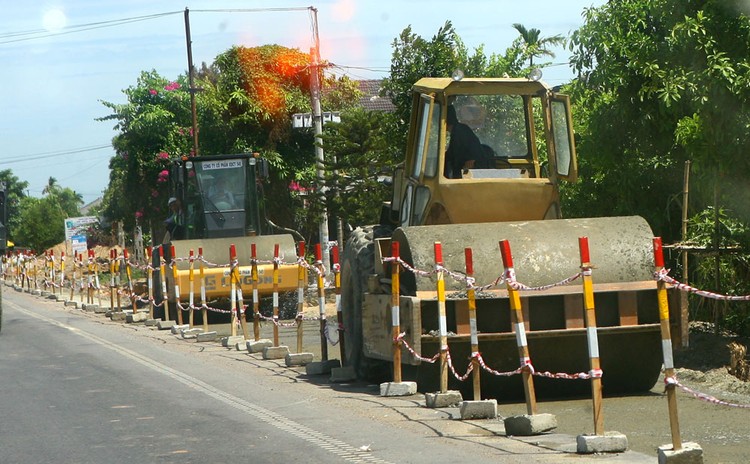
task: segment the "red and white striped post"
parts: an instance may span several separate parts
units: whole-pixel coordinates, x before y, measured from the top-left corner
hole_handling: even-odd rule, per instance
[[[273,272],[272,277],[273,311],[273,346],[280,346],[279,339],[279,329],[278,325],[279,319],[279,244],[275,244],[274,247]]]
[[[180,298],[180,291],[177,265],[175,248],[174,245],[171,245],[171,264],[174,286],[177,320],[177,324],[181,326],[183,325],[183,319]]]
[[[660,322],[662,341],[663,359],[665,370],[665,374],[666,390],[668,402],[669,416],[673,450],[678,452],[682,447],[678,417],[676,391],[676,385],[669,381],[675,379],[675,371],[673,357],[673,352],[670,329],[668,297],[666,287],[666,283],[660,279],[657,282],[657,295],[660,318]],[[655,265],[655,269],[657,273],[661,272],[664,268],[664,263],[662,241],[660,237],[653,238],[653,246]]]
[[[324,280],[325,268],[323,264],[322,255],[321,244],[317,243],[315,252],[316,256],[317,278],[318,295],[319,305],[320,333],[321,347],[321,361],[328,361],[328,344],[326,334],[326,321],[325,298],[325,291]]]
[[[166,278],[166,260],[164,254],[164,245],[158,247],[159,253],[160,271],[160,275],[162,294],[162,305],[164,313],[164,321],[170,321],[170,318],[168,304],[168,298]]]
[[[332,266],[334,274],[335,302],[337,317],[340,353],[342,366],[347,366],[346,357],[345,334],[344,328],[342,306],[341,303],[341,269],[339,255],[339,247],[335,245],[332,249]]]
[[[203,251],[202,247],[198,247],[199,270],[200,288],[201,306],[203,325],[204,332],[208,332],[207,307],[205,277],[204,261],[203,256]]]
[[[254,337],[255,341],[260,340],[260,316],[259,307],[258,282],[258,272],[257,259],[256,244],[252,243],[251,246],[251,282],[253,306],[253,317]]]
[[[476,315],[476,305],[475,290],[473,285],[467,285],[467,294],[469,317],[471,345],[471,355],[473,394],[474,401],[481,401],[480,373],[481,369],[479,362],[479,356],[478,335]],[[466,275],[468,279],[473,279],[474,272],[473,263],[473,253],[471,248],[467,247],[465,250],[465,257]]]
[[[239,311],[237,307],[236,297],[237,275],[237,269],[236,248],[234,244],[231,244],[229,253],[230,261],[230,299],[231,321],[231,336],[237,336],[237,326],[239,319]]]
[[[445,300],[445,285],[443,271],[443,261],[442,246],[441,242],[435,242],[434,247],[435,263],[437,279],[437,296],[439,325],[440,361],[440,393],[446,393],[448,388],[448,365],[447,360],[448,352],[447,329],[446,303]]]
[[[592,393],[594,429],[596,435],[604,435],[604,425],[603,421],[601,372],[595,310],[593,285],[588,238],[586,237],[579,237],[579,247],[581,262],[584,313],[586,326],[590,369]]]
[[[391,257],[394,259],[391,262],[391,310],[392,328],[393,350],[393,381],[396,383],[402,383],[401,358],[401,341],[399,337],[401,329],[400,328],[400,280],[399,276],[400,270],[400,265],[399,261],[400,253],[400,243],[392,239],[391,246]]]
[[[296,317],[297,331],[297,353],[302,353],[303,349],[303,326],[304,304],[304,294],[306,283],[306,277],[304,264],[305,262],[305,242],[301,240],[298,244],[298,270],[297,299],[297,313]]]
[[[189,253],[189,317],[189,328],[193,330],[194,324],[194,258],[194,250],[190,248]]]
[[[524,391],[526,399],[527,413],[533,415],[537,413],[537,408],[530,356],[526,338],[523,314],[521,302],[519,294],[512,284],[515,280],[515,273],[511,251],[508,240],[501,240],[500,245],[501,255],[504,267],[504,273],[511,312],[511,322],[515,330],[523,381]]]
[[[149,312],[149,319],[154,319],[153,282],[152,248],[150,245],[146,249],[147,271],[147,284],[148,290]]]
[[[131,264],[129,260],[129,255],[127,249],[123,250],[126,268],[126,272],[129,296],[131,300],[133,312],[133,315],[135,315],[137,311],[137,300],[134,293],[133,283],[132,279],[132,275]],[[92,267],[93,255],[93,250],[90,250],[89,256],[90,262],[89,266]],[[89,277],[90,282],[92,277]]]

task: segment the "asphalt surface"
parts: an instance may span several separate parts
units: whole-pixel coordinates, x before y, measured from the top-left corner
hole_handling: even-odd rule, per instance
[[[306,376],[303,368],[287,368],[282,361],[263,360],[261,356],[222,347],[218,342],[200,343],[138,324],[126,324],[14,290],[3,287],[3,325],[0,341],[0,462],[6,464],[36,462],[77,463],[307,462],[406,463],[469,462],[475,463],[654,462],[656,457],[629,451],[621,454],[583,456],[575,454],[575,436],[555,433],[521,439],[505,437],[502,420],[460,421],[457,408],[425,409],[422,395],[399,398],[380,398],[377,386],[364,383],[332,384],[324,376]],[[305,348],[319,346],[315,321],[306,329]],[[282,331],[292,350],[294,327]],[[330,358],[336,357],[338,347],[329,347]]]

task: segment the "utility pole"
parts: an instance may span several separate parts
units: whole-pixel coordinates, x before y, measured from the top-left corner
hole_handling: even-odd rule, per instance
[[[314,35],[314,46],[311,50],[311,93],[313,124],[315,140],[315,147],[317,176],[320,190],[318,193],[323,196],[325,193],[322,189],[325,180],[324,171],[324,153],[322,145],[322,114],[320,100],[320,67],[319,41],[317,15],[317,9],[310,6]],[[328,249],[329,240],[327,208],[324,201],[319,228],[319,238],[321,246],[324,251],[322,254],[323,268],[327,275],[330,271],[330,255]]]
[[[196,90],[194,86],[194,69],[192,55],[192,45],[189,18],[189,9],[185,8],[184,16],[185,20],[186,40],[187,50],[188,68],[189,90],[191,101],[192,124],[193,146],[193,156],[199,156],[198,139],[197,112],[196,105],[196,100],[195,96]]]

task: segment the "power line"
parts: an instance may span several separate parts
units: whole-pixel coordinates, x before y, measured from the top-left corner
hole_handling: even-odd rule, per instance
[[[62,156],[67,156],[69,155],[112,148],[111,144],[107,144],[105,145],[101,145],[64,150],[38,153],[29,155],[17,155],[4,159],[0,163],[0,165],[20,163],[23,162],[57,157]]]
[[[117,26],[130,23],[149,20],[182,13],[181,11],[168,12],[142,16],[138,16],[98,22],[63,27],[60,32],[50,32],[45,29],[38,29],[0,34],[0,44],[4,44],[38,39],[97,29]]]

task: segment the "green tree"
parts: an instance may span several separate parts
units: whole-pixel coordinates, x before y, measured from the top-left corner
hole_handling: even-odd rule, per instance
[[[38,252],[65,241],[64,220],[68,217],[75,217],[80,215],[79,207],[83,203],[80,195],[68,188],[61,187],[54,182],[50,182],[55,187],[51,193],[47,193],[43,198],[24,197],[21,201],[20,208],[20,220],[16,230],[18,241],[17,245],[27,246]]]
[[[529,68],[532,68],[534,65],[533,61],[535,57],[548,56],[554,59],[555,55],[550,49],[549,46],[561,46],[565,44],[565,38],[561,35],[556,35],[549,37],[541,37],[541,30],[534,28],[528,29],[523,25],[519,23],[514,23],[513,28],[517,30],[520,35],[520,44],[523,55],[527,57],[529,61]]]
[[[669,242],[679,239],[683,169],[685,160],[692,160],[691,209],[701,214],[710,208],[714,215],[714,245],[722,243],[722,220],[717,211],[735,215],[744,225],[750,222],[750,191],[746,188],[750,162],[746,156],[750,130],[750,20],[735,1],[624,0],[585,10],[585,25],[574,33],[571,42],[573,53],[571,62],[579,78],[569,87],[574,99],[582,182],[564,192],[567,210],[575,215],[641,214],[648,220],[656,233]],[[719,292],[714,282],[700,282]],[[748,230],[734,226],[735,231]]]
[[[8,240],[15,241],[15,237],[21,237],[18,234],[18,228],[21,222],[20,211],[21,202],[27,196],[25,192],[28,187],[28,182],[24,181],[20,181],[18,177],[14,175],[10,169],[0,170],[0,182],[5,182],[6,186],[6,203],[8,224],[6,224],[8,236]]]

